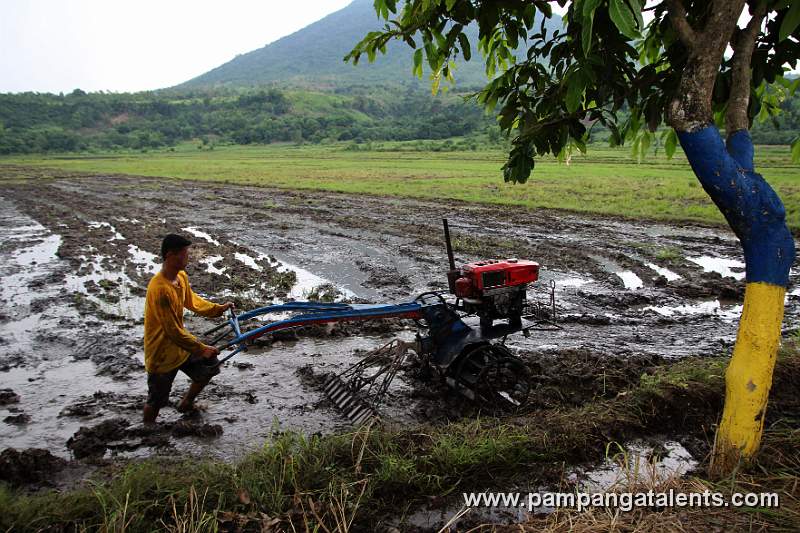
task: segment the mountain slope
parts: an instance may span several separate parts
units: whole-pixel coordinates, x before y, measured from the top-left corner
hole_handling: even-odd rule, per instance
[[[412,82],[412,50],[403,43],[395,42],[389,43],[387,55],[378,57],[373,64],[367,64],[366,59],[356,67],[341,60],[368,32],[382,28],[382,21],[376,17],[372,0],[355,0],[348,6],[292,34],[251,52],[241,55],[222,65],[177,87],[182,88],[193,88],[274,84],[321,88],[331,88],[362,84],[398,84]],[[459,62],[456,77],[459,86],[484,84],[485,76],[479,54],[474,54],[471,62]],[[556,15],[546,24],[550,29],[561,28],[561,19]],[[471,27],[468,35],[474,48],[477,43],[477,27]]]

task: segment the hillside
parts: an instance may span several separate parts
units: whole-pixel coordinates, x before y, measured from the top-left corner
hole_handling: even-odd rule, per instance
[[[144,150],[199,139],[205,144],[220,142],[242,144],[282,142],[305,142],[440,139],[482,132],[494,122],[479,107],[452,94],[431,97],[430,92],[394,90],[353,90],[353,94],[344,95],[304,90],[254,89],[222,89],[193,95],[191,91],[172,95],[160,93],[110,94],[75,92],[68,95],[32,94],[0,95],[0,154],[78,151],[90,149],[127,149]]]
[[[413,51],[403,43],[391,42],[385,56],[379,56],[373,64],[362,63],[357,66],[343,62],[343,57],[369,32],[381,28],[382,22],[375,14],[372,0],[354,0],[350,5],[292,34],[251,52],[239,56],[228,62],[175,88],[179,89],[274,84],[323,89],[341,88],[350,85],[373,84],[402,84],[415,83],[411,73]],[[459,86],[473,86],[485,83],[484,67],[479,54],[475,53],[471,62],[459,62],[456,77]],[[545,23],[549,29],[561,28],[561,18],[555,15]],[[468,35],[474,49],[477,42],[477,27],[471,27]]]

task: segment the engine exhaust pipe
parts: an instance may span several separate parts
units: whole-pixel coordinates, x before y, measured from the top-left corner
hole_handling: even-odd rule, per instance
[[[446,249],[449,263],[449,270],[447,275],[449,290],[451,294],[455,294],[455,282],[460,275],[460,271],[456,269],[450,235],[448,221],[446,218],[442,218],[443,224]]]

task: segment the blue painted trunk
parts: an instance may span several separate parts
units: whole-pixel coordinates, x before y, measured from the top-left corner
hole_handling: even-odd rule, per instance
[[[795,247],[793,237],[786,224],[784,205],[773,189],[754,168],[754,149],[748,130],[740,130],[728,137],[727,148],[716,127],[711,125],[694,132],[678,132],[678,137],[690,164],[705,190],[723,214],[742,244],[746,266],[746,278],[748,283],[761,282],[787,287],[790,269],[795,257]]]

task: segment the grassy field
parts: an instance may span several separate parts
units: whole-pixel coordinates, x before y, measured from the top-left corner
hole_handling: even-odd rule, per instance
[[[568,165],[552,159],[539,159],[533,176],[525,185],[504,184],[500,170],[506,155],[503,150],[451,151],[418,150],[415,143],[384,143],[368,151],[347,150],[348,145],[302,146],[279,145],[259,146],[218,146],[212,150],[199,150],[196,145],[187,144],[170,151],[140,153],[10,157],[0,158],[0,164],[35,165],[74,171],[143,175],[300,189],[315,189],[341,192],[446,199],[537,208],[550,208],[635,218],[720,224],[725,222],[696,180],[682,153],[669,160],[661,154],[650,154],[642,163],[632,159],[629,150],[593,146],[587,156],[577,154]],[[800,171],[790,160],[788,146],[757,147],[757,169],[776,189],[786,205],[788,222],[794,231],[800,230]]]

